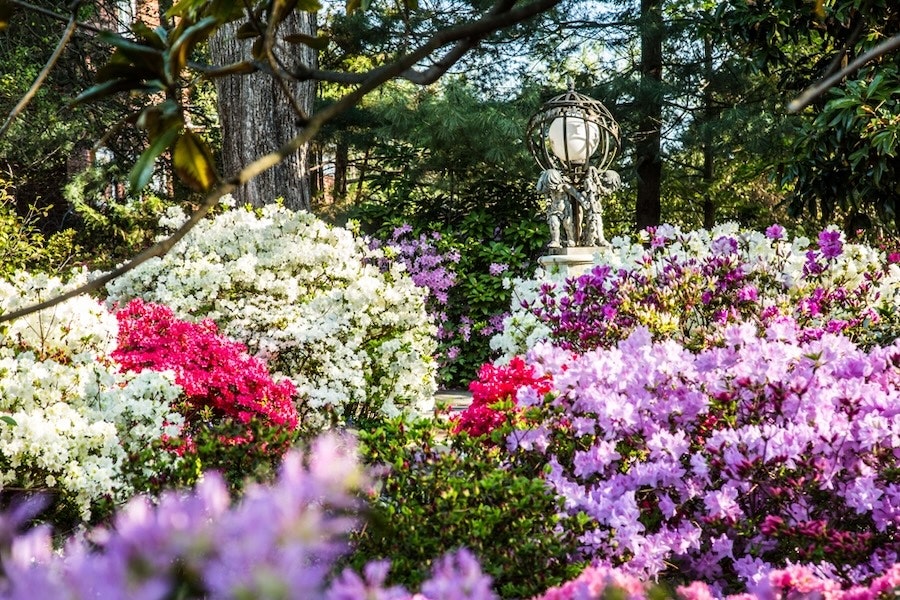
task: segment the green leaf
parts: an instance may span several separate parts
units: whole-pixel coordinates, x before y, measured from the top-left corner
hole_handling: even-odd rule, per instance
[[[150,145],[140,156],[129,174],[129,181],[132,192],[136,192],[144,188],[149,182],[152,177],[156,160],[176,139],[180,133],[181,123],[174,123],[160,135],[153,140]]]
[[[0,0],[0,32],[4,31],[8,28],[12,15],[14,11],[12,3],[7,0]]]
[[[165,38],[166,34],[166,29],[159,27],[153,30],[144,23],[140,21],[136,21],[132,27],[132,30],[137,38],[152,47],[159,50],[164,50],[166,46]]]
[[[319,0],[299,0],[296,4],[296,9],[300,10],[300,11],[312,13],[313,12],[317,12],[321,10],[322,6]]]
[[[0,421],[1,421],[11,426],[16,426],[17,422],[11,417],[7,415],[3,415],[1,416],[0,417]]]
[[[293,44],[303,44],[317,50],[325,50],[328,45],[328,38],[326,37],[312,36],[301,33],[288,34],[283,39],[283,41]]]
[[[186,65],[193,48],[199,43],[206,40],[209,36],[219,25],[216,19],[212,17],[206,17],[188,27],[179,35],[166,55],[166,71],[169,82],[174,82],[181,71]]]
[[[251,54],[255,59],[260,60],[265,60],[265,39],[261,37],[255,40],[251,48]]]
[[[121,91],[144,88],[145,87],[139,80],[119,78],[107,81],[91,87],[80,94],[71,102],[72,106],[99,99]]]
[[[240,40],[247,39],[258,38],[261,34],[255,22],[248,21],[239,27],[235,33],[235,38]]]
[[[207,143],[193,132],[189,130],[183,133],[176,143],[173,152],[173,169],[178,176],[187,186],[196,191],[207,191],[214,185],[218,178],[214,168],[212,153]]]
[[[145,68],[157,73],[162,72],[163,64],[162,52],[152,47],[137,43],[110,32],[105,31],[98,34],[98,39],[115,47],[119,53],[125,57],[136,66]]]

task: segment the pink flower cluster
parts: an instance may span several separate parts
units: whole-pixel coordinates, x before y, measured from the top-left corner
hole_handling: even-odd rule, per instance
[[[757,585],[753,592],[726,596],[726,600],[771,600],[813,598],[828,600],[892,600],[900,589],[900,564],[895,564],[883,574],[875,578],[867,585],[856,585],[844,588],[832,579],[817,574],[807,567],[793,566],[780,570],[773,571]],[[588,568],[575,579],[548,591],[533,600],[599,600],[604,598],[617,597],[639,600],[665,597],[652,583],[646,583],[617,569],[599,566]],[[713,600],[722,596],[715,594],[706,583],[695,581],[676,588],[676,596],[682,600]]]
[[[516,413],[517,396],[520,390],[527,389],[542,396],[551,390],[552,382],[548,376],[537,376],[534,367],[526,364],[522,358],[514,357],[508,366],[496,366],[492,364],[485,364],[480,368],[478,380],[471,382],[469,388],[472,393],[472,403],[457,418],[455,432],[465,431],[472,436],[486,436],[501,425],[509,422],[511,416]]]
[[[204,409],[210,409],[215,416],[246,426],[254,419],[262,420],[267,426],[292,431],[298,427],[298,416],[293,400],[295,389],[290,380],[273,381],[264,361],[250,355],[243,344],[230,340],[219,334],[216,325],[210,320],[193,323],[176,318],[172,310],[165,306],[134,299],[115,313],[119,323],[118,346],[113,356],[123,370],[138,372],[148,368],[157,371],[172,370],[186,397],[185,416],[188,427],[198,419]],[[243,432],[221,441],[233,445],[253,441],[253,435],[248,426]],[[185,440],[189,449],[191,440]]]

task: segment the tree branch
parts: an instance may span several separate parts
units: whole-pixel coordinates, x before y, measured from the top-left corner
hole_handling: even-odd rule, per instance
[[[401,76],[434,51],[450,43],[475,36],[484,35],[527,19],[556,5],[562,0],[538,0],[519,9],[489,15],[479,20],[438,32],[420,47],[391,63],[370,71],[356,89],[312,115],[301,132],[277,150],[255,160],[209,192],[203,202],[183,225],[169,237],[155,244],[126,263],[86,284],[56,297],[0,316],[0,324],[49,308],[72,298],[97,291],[114,279],[136,268],[151,258],[164,255],[194,227],[217,203],[225,195],[254,177],[278,164],[298,150],[315,136],[325,123],[359,103],[366,95],[390,80]],[[499,0],[497,7],[502,7],[512,0]]]
[[[351,73],[309,69],[295,70],[291,73],[299,80],[315,80],[348,85],[355,85],[363,83],[370,77],[406,58],[414,55],[420,57],[410,67],[396,76],[417,84],[425,85],[432,83],[442,75],[482,38],[493,32],[521,22],[548,10],[558,4],[562,0],[538,0],[517,9],[511,8],[515,4],[514,0],[498,0],[497,4],[483,17],[477,20],[446,29],[436,34],[421,46],[393,63],[361,73]],[[455,42],[460,42],[433,66],[426,70],[417,70],[413,68],[418,61],[442,47]]]
[[[34,97],[58,61],[76,29],[77,25],[76,15],[82,0],[77,0],[71,4],[71,14],[66,27],[54,51],[44,67],[38,75],[32,85],[11,111],[6,120],[0,129],[0,139],[4,136],[13,122],[24,110]]]
[[[835,85],[844,78],[854,73],[867,63],[883,55],[900,48],[900,33],[886,40],[874,48],[859,57],[835,74],[822,80],[806,89],[801,95],[789,103],[787,109],[788,113],[796,113],[808,105],[816,98]]]
[[[59,21],[65,22],[69,22],[69,17],[64,16],[45,8],[31,4],[22,0],[8,0],[12,5],[17,6],[26,10],[38,13]],[[77,28],[91,31],[98,34],[103,32],[103,29],[87,23],[76,21],[75,23]]]

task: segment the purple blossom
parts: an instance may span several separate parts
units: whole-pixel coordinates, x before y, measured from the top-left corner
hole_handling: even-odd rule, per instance
[[[770,239],[775,240],[780,240],[784,238],[785,232],[785,228],[778,224],[774,224],[765,229],[765,236]]]
[[[508,265],[504,263],[492,263],[489,267],[489,271],[490,275],[494,276],[498,276],[502,273],[508,270]]]
[[[823,257],[828,258],[834,258],[841,255],[843,249],[842,232],[830,229],[820,232],[818,239],[819,247]]]
[[[461,549],[455,553],[447,555],[436,561],[430,579],[422,585],[422,594],[429,600],[497,600],[497,595],[491,590],[491,578],[483,573],[477,560],[471,552],[465,549]]]
[[[843,336],[824,334],[819,339],[805,340],[793,319],[782,317],[761,333],[752,322],[728,326],[716,345],[689,352],[673,341],[653,341],[648,330],[640,328],[619,344],[577,355],[545,343],[534,348],[527,359],[541,372],[551,375],[558,395],[549,403],[537,406],[545,418],[510,435],[506,450],[516,453],[529,451],[518,442],[539,429],[548,446],[536,450],[550,468],[546,480],[563,499],[568,513],[589,515],[593,523],[583,538],[585,558],[622,566],[627,572],[652,577],[674,561],[682,577],[704,577],[724,590],[740,578],[752,584],[784,561],[838,561],[850,572],[875,574],[900,553],[900,486],[884,473],[900,466],[900,374],[900,343],[864,352]]]

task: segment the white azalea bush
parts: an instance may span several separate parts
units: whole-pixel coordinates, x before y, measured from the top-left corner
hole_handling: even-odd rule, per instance
[[[109,302],[123,302],[136,297],[170,306],[180,317],[194,319],[210,318],[218,324],[222,333],[246,344],[251,352],[267,360],[273,369],[291,378],[297,389],[304,426],[315,427],[404,412],[423,413],[430,410],[436,388],[432,356],[435,347],[433,326],[425,311],[425,290],[417,287],[400,264],[393,264],[385,273],[365,260],[378,255],[348,230],[330,226],[310,214],[272,204],[258,210],[233,208],[200,223],[163,258],[155,258],[108,284]],[[174,227],[184,218],[182,214],[168,214],[163,224]]]
[[[148,371],[138,374],[121,373],[110,357],[117,344],[117,319],[98,301],[82,295],[48,309],[0,325],[0,451],[0,485],[3,493],[49,491],[57,496],[57,509],[76,512],[77,518],[88,520],[97,505],[129,498],[138,484],[174,465],[178,458],[160,447],[164,435],[178,435],[183,418],[169,406],[181,393],[181,387],[175,384],[171,374]],[[0,311],[5,313],[57,295],[86,280],[82,274],[65,286],[59,278],[21,273],[0,284]]]
[[[836,228],[826,228],[815,241],[802,236],[790,238],[778,224],[762,232],[741,230],[734,222],[708,230],[685,231],[667,224],[640,232],[636,238],[618,237],[595,255],[594,268],[580,277],[566,280],[557,273],[539,271],[534,279],[514,281],[512,312],[505,322],[503,332],[492,339],[492,347],[509,360],[548,339],[579,352],[610,345],[626,337],[637,326],[643,326],[660,338],[674,338],[695,349],[713,341],[726,323],[749,318],[763,325],[779,315],[795,317],[813,338],[825,333],[843,333],[864,347],[891,342],[900,324],[895,306],[900,298],[900,267],[875,248],[862,244],[847,243]]]

